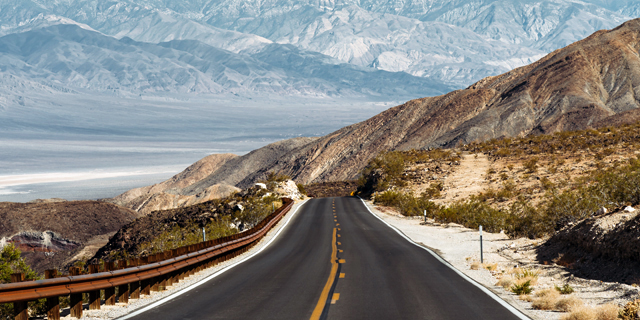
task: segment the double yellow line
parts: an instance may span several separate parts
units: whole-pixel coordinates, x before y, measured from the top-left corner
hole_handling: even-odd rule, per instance
[[[331,271],[328,279],[324,287],[319,300],[309,320],[318,320],[321,316],[328,299],[331,289],[335,280],[339,265],[337,259],[337,232],[336,228],[333,228],[332,243],[331,266]]]

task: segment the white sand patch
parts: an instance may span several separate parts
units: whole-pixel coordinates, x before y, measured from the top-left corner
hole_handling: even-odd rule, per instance
[[[33,174],[11,175],[4,175],[0,176],[0,189],[6,192],[2,194],[12,194],[11,189],[5,188],[12,186],[62,182],[66,182],[90,180],[112,178],[158,174],[171,173],[176,173],[181,171],[187,165],[177,165],[175,166],[151,167],[151,168],[107,171],[99,170],[83,172],[58,172]]]

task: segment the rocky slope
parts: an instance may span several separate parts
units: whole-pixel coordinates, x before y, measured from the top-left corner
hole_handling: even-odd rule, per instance
[[[274,165],[281,156],[308,144],[317,138],[295,138],[271,144],[242,156],[227,154],[211,155],[200,160],[170,179],[156,185],[139,188],[128,191],[114,198],[109,201],[136,211],[143,214],[147,214],[153,211],[184,207],[216,199],[222,198],[239,191],[236,185],[245,188],[250,187],[257,178],[241,184],[257,170],[264,171]]]
[[[388,110],[370,119],[344,128],[318,139],[298,139],[279,142],[227,162],[222,168],[183,191],[188,195],[194,195],[213,185],[222,183],[245,188],[262,179],[270,172],[285,174],[303,184],[354,179],[371,158],[384,151],[447,147],[495,138],[531,135],[582,129],[633,120],[638,106],[636,91],[640,84],[640,58],[637,53],[640,48],[640,18],[628,22],[613,30],[597,32],[586,39],[554,52],[532,64],[498,76],[486,78],[465,89],[440,96],[413,100]]]
[[[495,77],[488,77],[463,90],[458,90],[442,96],[414,100],[388,110],[368,120],[339,130],[283,156],[272,166],[265,168],[243,180],[240,185],[246,185],[262,173],[273,170],[289,175],[301,183],[353,179],[372,157],[383,151],[433,147],[448,147],[480,140],[583,129],[597,124],[601,125],[620,120],[618,114],[635,112],[638,107],[637,89],[640,84],[640,58],[637,53],[640,46],[640,20],[635,19],[611,31],[600,31],[585,39],[550,54],[535,63]]]
[[[118,230],[124,225],[134,220],[138,215],[133,211],[107,203],[95,201],[61,201],[57,202],[21,203],[0,202],[0,246],[7,243],[11,242],[23,251],[23,256],[29,264],[37,270],[42,271],[49,268],[57,268],[62,267],[74,261],[89,258]]]
[[[181,190],[190,186],[206,177],[217,170],[221,166],[228,161],[237,157],[237,155],[229,154],[215,154],[206,157],[198,161],[170,179],[154,185],[130,190],[108,201],[129,208],[142,214],[147,214],[153,211],[175,208],[199,203],[214,199],[221,198],[240,190],[237,188],[227,184],[216,184],[209,186],[198,193],[194,195],[188,196],[180,194]]]
[[[638,284],[640,277],[640,257],[638,231],[640,222],[639,211],[631,207],[617,209],[612,212],[590,218],[560,231],[538,248],[538,260],[552,262],[565,266],[580,276],[606,281],[619,281],[631,284]]]

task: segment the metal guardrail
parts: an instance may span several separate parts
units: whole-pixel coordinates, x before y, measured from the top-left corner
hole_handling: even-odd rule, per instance
[[[70,296],[71,316],[80,318],[82,314],[82,293],[88,293],[90,309],[100,309],[100,289],[105,291],[105,305],[114,305],[116,298],[115,288],[118,288],[118,302],[128,302],[128,298],[137,299],[142,294],[149,295],[151,291],[162,291],[167,287],[199,271],[236,256],[246,251],[269,231],[292,207],[294,201],[284,197],[282,206],[251,229],[238,234],[175,249],[142,258],[118,261],[117,265],[113,262],[105,262],[105,271],[98,272],[99,265],[89,265],[89,274],[80,274],[80,268],[70,268],[70,276],[56,277],[56,270],[48,270],[45,276],[49,279],[22,282],[24,274],[12,274],[12,283],[0,285],[0,303],[14,303],[15,319],[27,319],[27,302],[40,299],[47,298],[48,319],[60,319],[58,296]]]

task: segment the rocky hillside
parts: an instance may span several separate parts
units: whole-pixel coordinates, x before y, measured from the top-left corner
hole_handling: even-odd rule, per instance
[[[232,154],[215,154],[206,157],[198,161],[170,179],[154,185],[130,190],[108,201],[131,209],[143,214],[147,214],[153,211],[168,209],[191,205],[207,201],[213,199],[221,198],[240,190],[237,188],[227,184],[214,184],[193,195],[185,195],[181,194],[182,190],[205,178],[224,164],[237,156]]]
[[[227,184],[245,188],[266,177],[270,171],[284,174],[303,184],[354,179],[369,161],[382,152],[392,150],[424,149],[431,147],[451,147],[494,138],[527,136],[631,122],[638,119],[638,98],[635,92],[640,84],[640,58],[637,53],[640,48],[640,18],[628,22],[613,30],[598,32],[583,40],[556,51],[532,64],[498,76],[486,78],[463,90],[458,90],[442,96],[413,100],[379,114],[367,120],[341,129],[318,139],[297,139],[282,141],[229,161],[207,177],[181,191],[186,195],[195,195],[216,184]]]
[[[204,228],[207,239],[214,239],[244,231],[254,226],[275,209],[282,205],[282,197],[298,200],[303,197],[294,182],[281,176],[271,175],[267,183],[257,185],[224,198],[211,200],[193,205],[167,210],[159,210],[143,216],[123,226],[95,255],[91,260],[96,261],[100,259],[111,260],[151,254],[195,243],[202,241],[202,228]]]
[[[252,186],[254,181],[259,180],[253,176],[255,171],[266,171],[276,163],[280,157],[312,142],[318,138],[295,138],[274,143],[253,151],[243,156],[238,156],[230,154],[211,155],[200,160],[167,181],[151,186],[131,190],[109,200],[114,203],[148,215],[151,211],[184,207],[208,201],[225,197],[241,190],[234,186],[240,186],[245,189]]]
[[[75,261],[89,258],[102,246],[107,243],[108,239],[124,225],[134,220],[138,215],[132,211],[112,204],[95,201],[61,201],[57,202],[19,203],[0,202],[0,246],[9,242],[13,243],[23,252],[23,256],[30,265],[37,271],[42,271],[46,269],[62,267]]]
[[[640,84],[640,58],[637,53],[640,48],[640,20],[636,19],[628,22],[611,31],[599,31],[587,38],[550,54],[535,63],[498,76],[485,78],[466,89],[436,97],[413,100],[393,108],[365,121],[346,127],[282,155],[274,162],[264,163],[242,172],[217,172],[202,181],[190,194],[216,183],[225,182],[241,187],[246,187],[271,171],[287,174],[300,183],[346,180],[355,178],[368,161],[383,151],[417,149],[432,147],[448,147],[502,137],[513,137],[582,129],[637,119],[638,98],[635,92]]]

